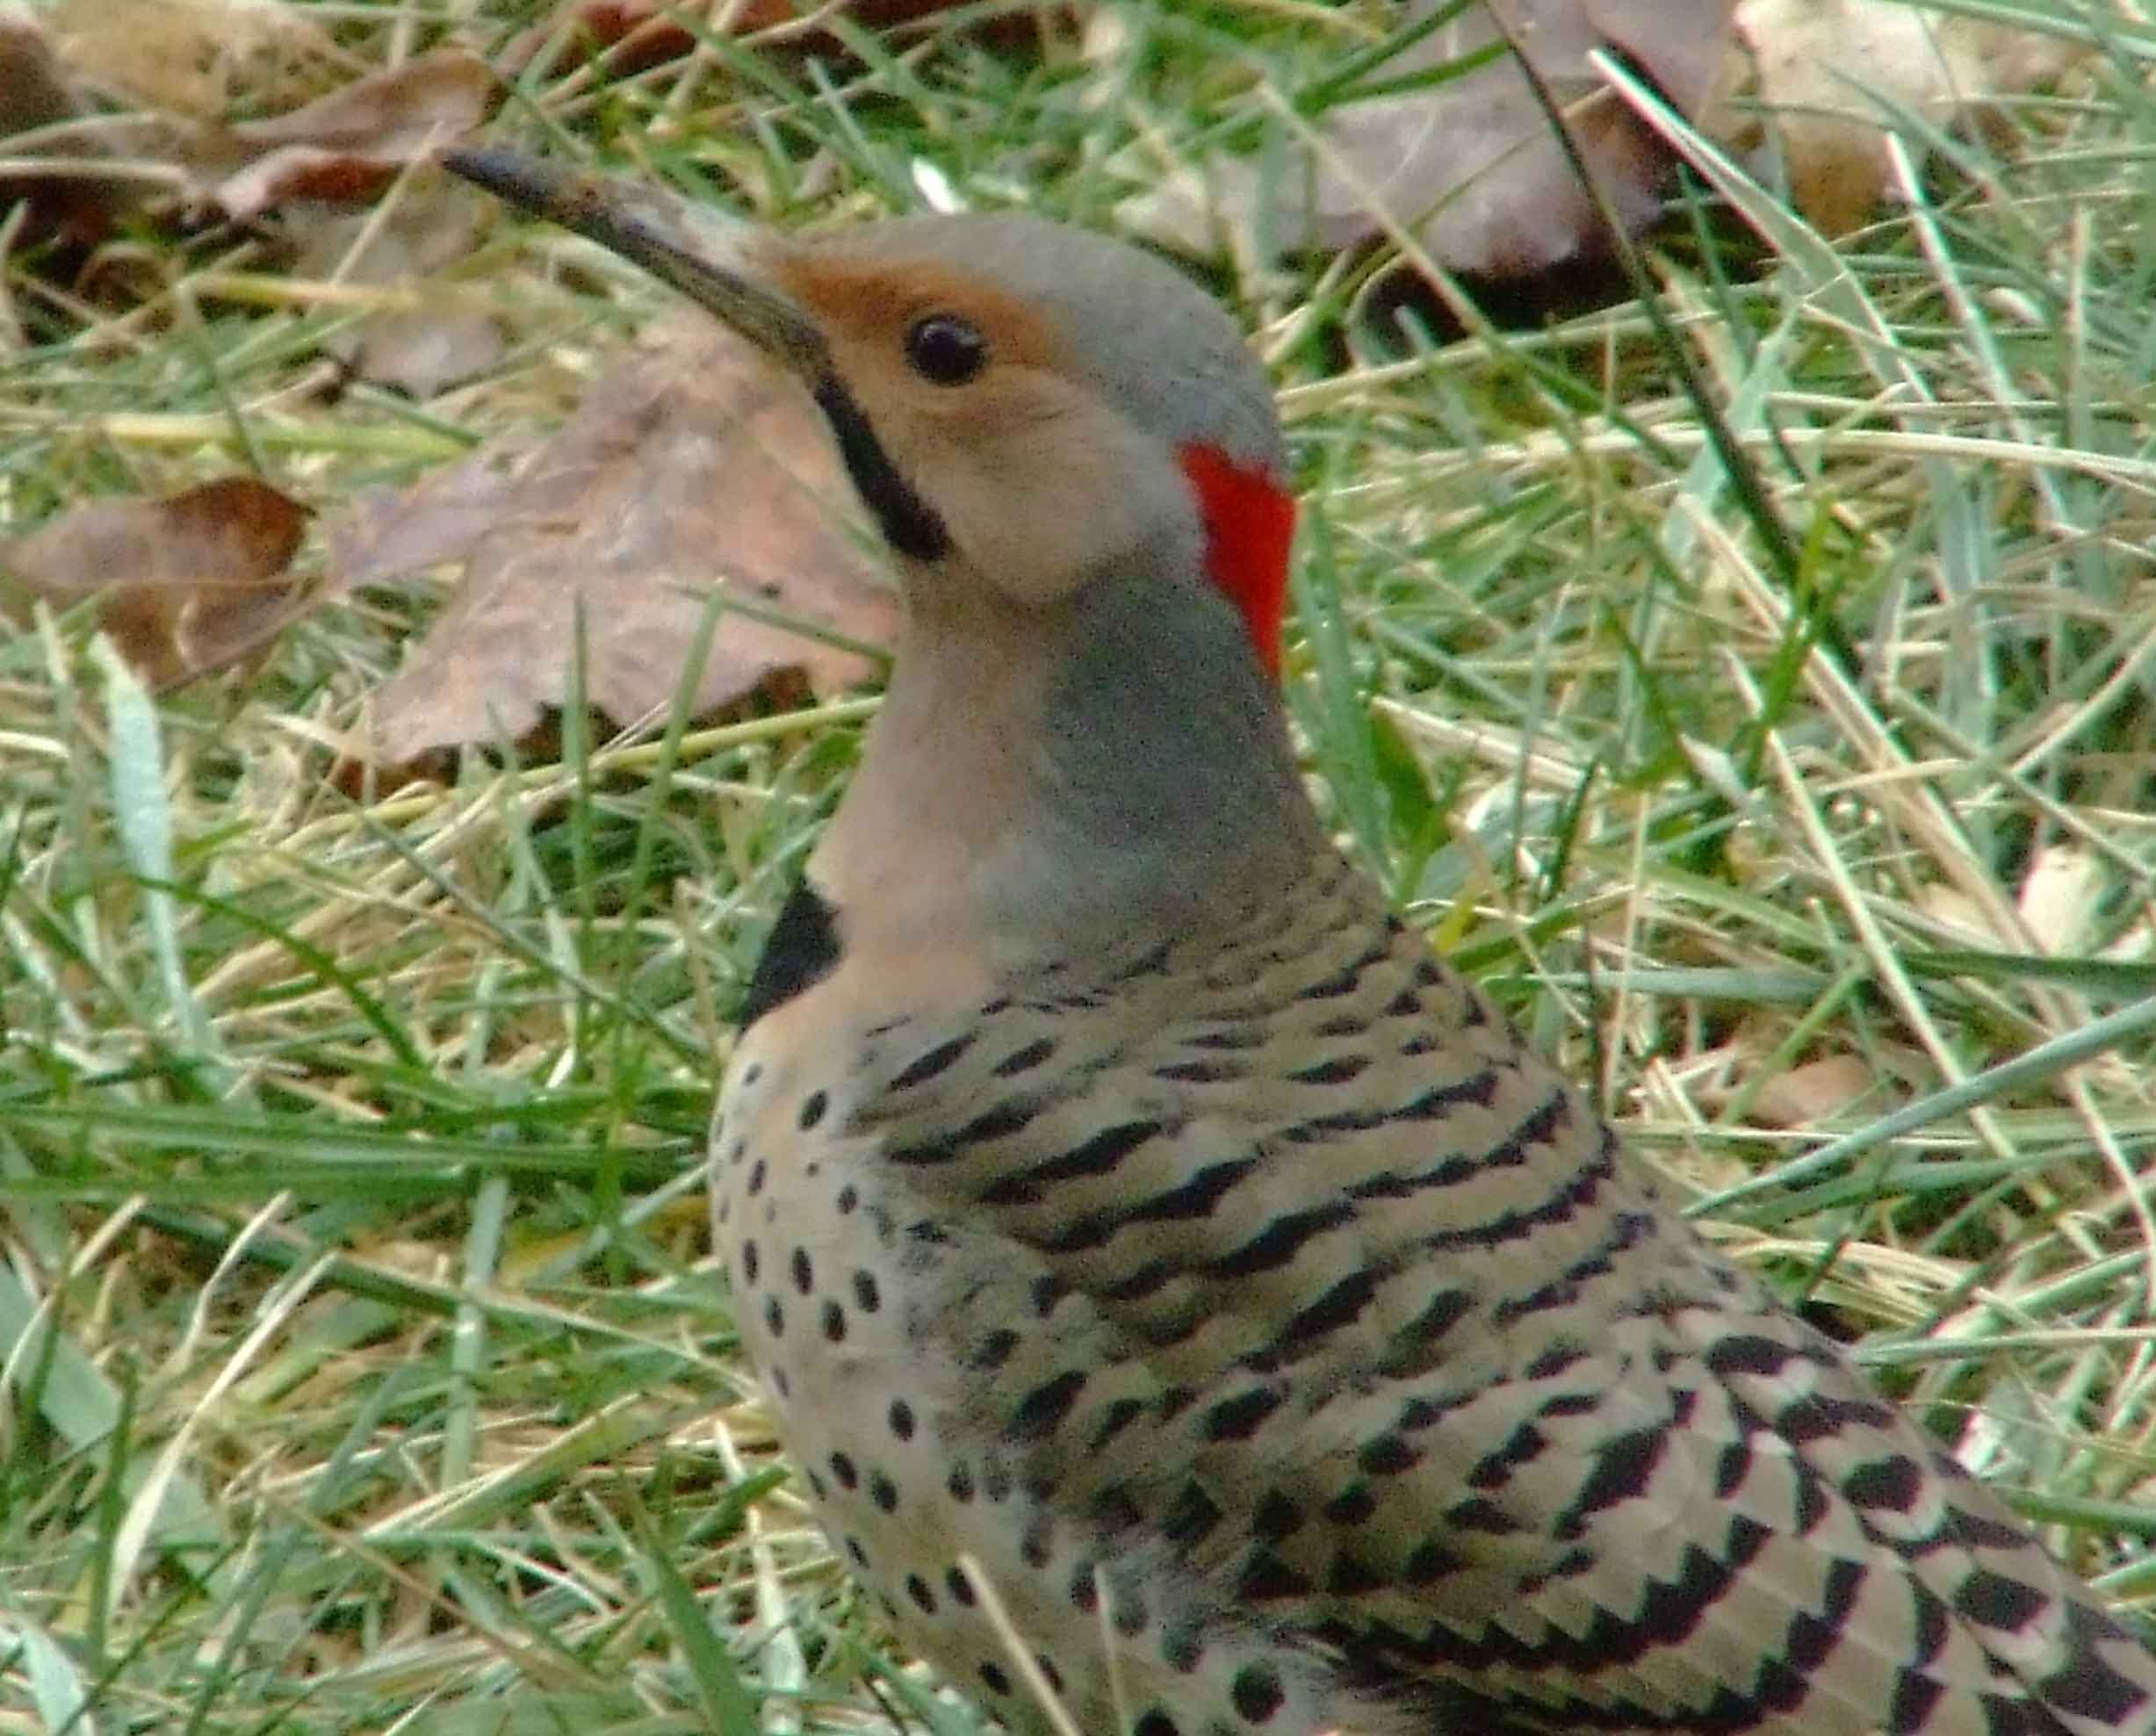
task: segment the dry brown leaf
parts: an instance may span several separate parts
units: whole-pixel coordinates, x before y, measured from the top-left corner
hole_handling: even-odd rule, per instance
[[[1898,111],[1934,127],[1980,119],[1997,99],[2055,78],[2094,50],[2084,43],[1893,0],[1741,0],[1735,31],[1755,61],[1759,97],[1773,112],[1794,202],[1814,225],[1828,234],[1842,234],[1865,221],[1892,191],[1891,165],[1885,139]]]
[[[96,165],[107,153],[93,131],[80,123],[80,107],[44,23],[32,13],[0,7],[0,154],[68,162],[65,171],[0,176],[0,217],[22,200],[30,206],[17,234],[18,242],[38,242],[54,238],[87,246],[103,239],[119,216],[141,200],[141,184],[100,173]],[[79,174],[71,168],[76,158],[83,163]]]
[[[504,436],[410,488],[376,488],[359,491],[343,511],[325,523],[327,586],[338,594],[361,587],[394,585],[445,565],[465,562],[487,535],[500,526],[536,441],[525,443]]]
[[[407,186],[389,211],[329,217],[295,210],[287,225],[303,239],[292,276],[357,285],[421,284],[437,269],[470,255],[477,232],[480,200],[469,188],[435,182]],[[424,400],[450,385],[489,371],[500,358],[504,340],[500,321],[484,309],[452,306],[437,297],[433,306],[375,313],[331,337],[323,346],[353,374]]]
[[[0,549],[0,569],[35,594],[64,607],[98,595],[102,625],[151,683],[162,688],[220,668],[267,643],[293,616],[292,581],[285,571],[304,535],[306,511],[298,503],[251,477],[229,477],[159,499],[105,500],[72,509]]]
[[[1826,1126],[1864,1099],[1878,1084],[1875,1070],[1860,1057],[1844,1052],[1796,1066],[1762,1084],[1751,1099],[1753,1120],[1769,1127],[1804,1127]]]
[[[297,198],[349,203],[371,199],[398,172],[484,122],[500,94],[496,78],[482,61],[463,50],[447,47],[361,78],[288,114],[223,129],[199,158],[220,178],[212,197],[230,216],[242,220]]]
[[[328,534],[331,581],[338,588],[384,583],[443,562],[465,562],[464,581],[447,611],[372,702],[372,735],[379,759],[398,765],[441,746],[520,737],[565,701],[580,608],[588,702],[619,721],[670,706],[713,587],[867,643],[887,643],[896,625],[896,603],[857,529],[833,506],[853,499],[822,422],[798,387],[701,317],[685,312],[659,323],[554,438],[512,468],[487,450],[407,493],[358,501]],[[722,617],[695,693],[694,710],[709,712],[784,671],[801,670],[818,692],[850,686],[871,674],[870,660],[780,626],[731,611]]]
[[[1168,245],[1205,253],[1222,222],[1284,248],[1333,251],[1360,244],[1382,234],[1374,205],[1410,232],[1446,269],[1499,279],[1535,274],[1603,247],[1601,226],[1519,68],[1508,57],[1411,94],[1374,98],[1332,109],[1322,123],[1327,149],[1285,165],[1221,162],[1206,171],[1203,189],[1186,180],[1124,205],[1121,215],[1134,230]],[[1637,227],[1657,215],[1671,158],[1661,140],[1604,87],[1585,56],[1604,48],[1640,68],[1681,113],[1698,112],[1721,77],[1734,0],[1496,0],[1514,38],[1566,109],[1582,150],[1600,172],[1623,221]],[[1388,62],[1374,76],[1394,79],[1483,52],[1497,37],[1488,11],[1476,4]],[[1439,0],[1420,0],[1404,17],[1428,12]]]
[[[497,61],[505,76],[516,77],[535,62],[554,68],[603,53],[610,76],[624,77],[687,54],[697,47],[697,36],[680,20],[685,18],[707,25],[725,24],[732,35],[758,37],[757,47],[824,56],[846,54],[846,44],[826,24],[833,12],[844,13],[854,25],[872,31],[898,28],[957,8],[962,0],[841,0],[836,6],[819,0],[744,0],[744,4],[704,11],[668,0],[573,0],[516,38]],[[1031,17],[1001,17],[981,21],[974,30],[991,38],[1020,39],[1033,35],[1039,22]]]

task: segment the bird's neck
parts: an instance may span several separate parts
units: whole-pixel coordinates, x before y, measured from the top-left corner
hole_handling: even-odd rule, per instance
[[[979,976],[1006,985],[1041,968],[1114,959],[1236,919],[1255,901],[1279,895],[1325,846],[1293,762],[1280,703],[1234,610],[1199,578],[1185,582],[1140,569],[1138,576],[1102,578],[1052,610],[1020,610],[991,601],[914,608],[884,706],[870,732],[862,763],[811,868],[818,889],[840,911],[848,947],[870,944],[899,960],[977,950]]]

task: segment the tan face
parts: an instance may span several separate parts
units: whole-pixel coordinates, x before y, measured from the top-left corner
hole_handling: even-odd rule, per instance
[[[1167,535],[1200,538],[1196,504],[1168,446],[1110,407],[1081,379],[1060,334],[1036,311],[939,262],[849,258],[836,250],[779,249],[771,263],[774,281],[822,327],[833,363],[898,472],[941,519],[967,574],[1014,602],[1035,608],[1057,601],[1110,561]]]

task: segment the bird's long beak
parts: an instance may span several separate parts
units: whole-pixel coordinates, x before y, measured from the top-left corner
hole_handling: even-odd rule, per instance
[[[550,220],[640,265],[812,385],[830,371],[827,346],[818,325],[800,306],[769,284],[759,270],[758,251],[768,240],[764,232],[648,186],[595,176],[512,150],[488,147],[456,148],[441,154],[443,166],[516,206]]]

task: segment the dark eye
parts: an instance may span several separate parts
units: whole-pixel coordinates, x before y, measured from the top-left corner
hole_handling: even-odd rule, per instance
[[[948,386],[962,385],[977,376],[988,362],[988,342],[976,327],[963,318],[949,314],[932,314],[920,319],[909,329],[905,341],[907,362],[918,374],[933,383]]]

